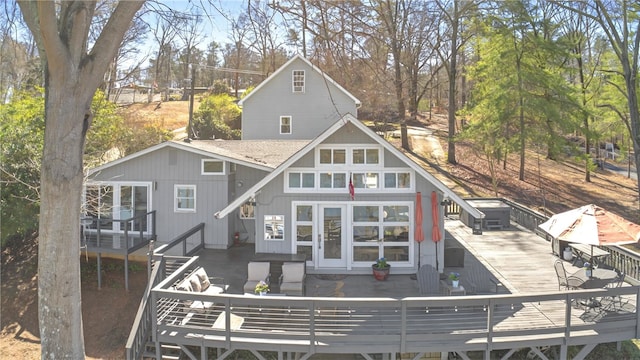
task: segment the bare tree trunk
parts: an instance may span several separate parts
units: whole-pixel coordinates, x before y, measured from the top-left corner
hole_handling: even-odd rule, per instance
[[[41,192],[38,256],[38,298],[39,326],[41,341],[41,359],[80,359],[85,358],[81,303],[80,264],[80,213],[83,172],[83,155],[85,138],[91,122],[90,104],[95,91],[102,82],[109,63],[114,57],[132,18],[142,5],[143,1],[131,1],[119,2],[92,48],[88,52],[87,40],[96,4],[90,1],[60,2],[45,2],[19,1],[24,19],[38,45],[45,76],[45,134],[40,182]]]
[[[48,358],[53,354],[65,354],[71,358],[84,358],[84,350],[81,302],[80,266],[79,247],[80,241],[79,224],[83,173],[83,152],[85,135],[90,121],[89,109],[92,93],[76,81],[67,79],[51,85],[46,98],[46,114],[47,124],[55,121],[59,126],[46,126],[41,174],[41,210],[39,226],[38,273],[39,324],[42,341],[42,358]]]
[[[452,24],[451,51],[449,71],[449,95],[448,118],[448,150],[447,161],[451,164],[456,164],[456,151],[454,139],[456,132],[456,118],[455,116],[457,108],[456,97],[457,61],[458,43],[458,28],[459,24],[458,13],[458,1],[453,1],[454,10],[453,11]]]

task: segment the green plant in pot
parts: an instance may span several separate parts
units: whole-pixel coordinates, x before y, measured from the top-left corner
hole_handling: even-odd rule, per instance
[[[449,281],[450,279],[453,287],[457,287],[459,286],[460,274],[456,272],[453,272],[449,274]]]
[[[373,274],[375,279],[381,281],[386,280],[388,277],[390,269],[390,265],[389,265],[384,257],[377,259],[375,263],[372,266]]]

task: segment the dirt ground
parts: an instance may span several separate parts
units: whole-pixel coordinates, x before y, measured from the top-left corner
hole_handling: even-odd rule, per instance
[[[591,183],[584,183],[584,174],[580,167],[566,160],[561,162],[551,161],[530,152],[527,159],[525,181],[518,180],[518,158],[510,156],[505,170],[499,169],[499,196],[512,199],[521,204],[543,211],[559,212],[590,203],[598,204],[635,222],[639,222],[636,181],[604,171],[599,171],[593,175]],[[97,288],[95,258],[87,261],[82,257],[82,303],[86,354],[88,359],[120,359],[124,357],[124,347],[146,284],[146,264],[131,265],[129,293],[124,288],[123,261],[104,260],[102,289]],[[40,357],[37,310],[37,243],[33,241],[16,241],[2,251],[1,268],[0,359],[36,359]],[[441,171],[440,177],[455,185],[462,196],[494,196],[485,160],[477,156],[470,147],[463,145],[457,147],[458,165],[448,165],[434,146],[424,145],[415,153],[426,164]],[[184,111],[185,102],[167,102],[154,111],[151,105],[135,105],[130,108],[139,114],[151,113],[156,121],[165,121],[169,128],[177,129],[183,120],[176,121],[176,116],[160,113],[163,107],[174,112]],[[442,145],[446,150],[446,121],[444,116],[437,116],[431,121],[422,121],[415,125],[426,126],[434,130]]]
[[[130,291],[125,291],[123,260],[103,259],[102,266],[102,288],[98,290],[96,259],[91,258],[87,261],[83,255],[81,264],[82,284],[82,305],[86,354],[88,359],[123,359],[125,344],[145,287],[147,278],[146,263],[130,263],[129,282]],[[13,246],[8,247],[2,252],[1,277],[1,304],[0,359],[40,359],[40,353],[37,308],[37,246],[35,240],[19,242]]]

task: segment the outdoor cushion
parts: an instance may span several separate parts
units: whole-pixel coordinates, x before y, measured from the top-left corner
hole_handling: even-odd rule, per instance
[[[202,286],[198,277],[199,276],[192,275],[188,278],[194,292],[201,292],[202,288]]]
[[[304,268],[305,264],[301,262],[299,263],[284,263],[282,266],[282,282],[286,283],[293,282],[302,282],[305,276],[305,270]]]
[[[190,281],[183,281],[175,287],[177,291],[178,290],[181,291],[185,291],[189,292],[193,291],[192,285],[191,285]]]
[[[201,285],[201,291],[205,291],[210,285],[210,281],[208,276],[204,268],[200,268],[196,270],[195,274],[199,280]]]
[[[270,268],[270,262],[248,262],[248,280],[255,281],[259,281],[261,280],[266,282],[267,277],[268,279]]]
[[[305,265],[302,261],[298,263],[284,263],[282,267],[282,275],[280,279],[280,292],[289,295],[293,295],[304,296]]]
[[[248,262],[248,277],[245,283],[243,288],[245,293],[254,293],[256,285],[261,281],[263,281],[269,284],[269,280],[270,262]]]

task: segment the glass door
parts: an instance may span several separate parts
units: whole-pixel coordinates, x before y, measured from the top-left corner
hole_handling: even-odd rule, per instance
[[[319,267],[346,267],[345,220],[346,206],[334,205],[322,205],[319,207],[320,225],[320,237],[318,245],[318,251]]]

